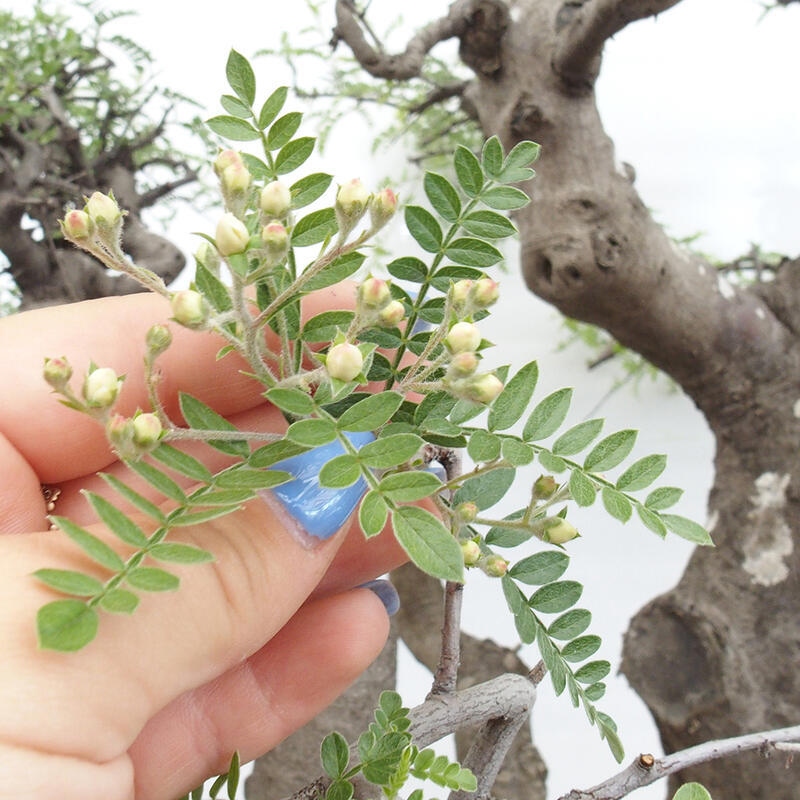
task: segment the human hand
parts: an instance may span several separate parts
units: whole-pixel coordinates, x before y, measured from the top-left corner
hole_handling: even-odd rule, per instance
[[[132,295],[22,314],[0,321],[0,475],[0,532],[25,535],[0,536],[0,637],[5,645],[0,661],[0,797],[170,800],[226,766],[235,748],[247,760],[271,748],[329,704],[378,655],[389,629],[385,608],[373,592],[352,589],[406,559],[388,531],[366,542],[358,529],[348,532],[347,517],[354,504],[338,503],[332,527],[340,532],[311,547],[296,536],[296,523],[282,503],[253,501],[236,513],[172,535],[214,553],[216,562],[176,570],[183,585],[175,596],[144,595],[134,616],[103,615],[99,637],[82,652],[69,654],[38,650],[33,623],[37,609],[54,597],[30,574],[45,564],[92,573],[93,565],[61,535],[48,531],[42,484],[60,488],[56,511],[108,539],[80,494],[82,488],[106,494],[107,486],[95,473],[125,471],[109,450],[101,425],[56,403],[40,375],[43,357],[65,354],[78,369],[92,360],[127,376],[117,408],[127,415],[146,405],[141,348],[146,329],[170,316],[167,304],[155,295]],[[175,328],[173,345],[159,360],[165,377],[160,389],[167,411],[177,418],[177,390],[192,393],[245,430],[281,431],[286,424],[279,412],[264,402],[257,384],[240,373],[242,365],[231,356],[217,362],[218,338]],[[225,455],[197,447],[191,450],[214,470],[225,465]]]

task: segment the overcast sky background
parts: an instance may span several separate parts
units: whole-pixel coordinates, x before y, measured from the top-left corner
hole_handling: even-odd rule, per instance
[[[763,7],[755,0],[686,0],[656,20],[636,23],[609,43],[598,88],[599,107],[620,159],[636,167],[638,191],[673,237],[703,234],[697,246],[721,258],[734,258],[756,241],[766,249],[796,255],[800,250],[798,211],[800,114],[797,109],[796,46],[800,9],[777,10],[759,21]],[[156,58],[160,83],[206,103],[209,116],[220,112],[217,97],[226,90],[223,66],[231,46],[249,57],[259,48],[275,44],[281,32],[297,30],[305,18],[300,2],[171,4],[160,0],[106,0],[98,5],[110,9],[138,8],[138,16],[119,23],[126,35],[141,42]],[[615,663],[629,617],[649,599],[676,583],[691,549],[673,536],[663,543],[635,522],[623,527],[601,513],[570,513],[584,535],[569,547],[574,558],[568,575],[587,585],[581,604],[594,610],[593,630],[605,638],[600,655]],[[714,445],[700,415],[687,400],[661,382],[619,392],[602,404],[599,413],[607,417],[606,432],[629,427],[642,429],[634,456],[663,451],[671,460],[662,483],[683,486],[687,495],[675,511],[704,521]],[[576,422],[593,411],[615,379],[609,368],[586,374],[586,354],[575,347],[557,355],[557,344],[564,339],[555,312],[526,293],[517,273],[512,247],[501,301],[484,334],[498,345],[498,359],[518,366],[538,357],[541,374],[538,397],[564,385],[577,385],[572,418]],[[587,788],[618,769],[582,713],[555,697],[546,681],[534,711],[534,732],[550,768],[549,797],[556,797],[572,788]],[[391,153],[376,161],[369,158],[370,130],[359,120],[341,125],[331,143],[326,168],[339,182],[356,175],[375,182],[391,169]],[[649,714],[620,677],[609,681],[609,692],[599,705],[617,720],[629,758],[642,751],[661,752]],[[497,587],[478,577],[466,591],[466,626],[472,633],[514,643],[514,632]],[[447,10],[446,0],[407,0],[402,6],[405,22],[397,37]],[[276,62],[255,61],[261,97],[289,78]],[[406,659],[403,668],[406,702],[416,703],[425,695],[427,679]],[[398,4],[375,0],[370,8],[378,29],[397,12]],[[180,215],[172,231],[189,251],[195,246],[186,231],[197,230],[194,219],[183,228]],[[664,798],[663,785],[635,792],[636,800]],[[24,0],[7,0],[6,6],[24,13],[30,6]],[[536,652],[526,647],[521,654],[534,661]],[[213,214],[203,229],[213,231]],[[512,498],[508,510],[524,504]]]

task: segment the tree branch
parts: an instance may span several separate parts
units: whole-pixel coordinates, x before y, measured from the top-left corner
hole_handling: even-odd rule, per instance
[[[562,796],[557,800],[619,800],[634,791],[667,776],[706,762],[754,750],[761,750],[765,755],[780,743],[800,741],[800,725],[708,742],[656,759],[651,754],[643,754],[624,770],[600,784],[588,790],[574,790]]]
[[[565,2],[557,14],[556,28],[561,30],[561,42],[556,52],[553,64],[556,73],[572,87],[591,88],[598,77],[600,66],[600,59],[605,42],[632,22],[653,16],[677,4],[681,0],[593,0],[579,2]]]

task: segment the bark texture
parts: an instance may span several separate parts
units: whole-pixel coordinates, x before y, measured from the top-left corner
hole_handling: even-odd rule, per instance
[[[625,642],[623,671],[653,712],[668,751],[749,731],[794,725],[800,717],[800,626],[796,614],[800,589],[800,351],[800,261],[784,260],[771,279],[746,288],[732,288],[714,267],[678,249],[654,221],[635,189],[631,175],[616,162],[613,144],[600,122],[594,90],[606,39],[633,21],[665,11],[679,0],[520,0],[509,4],[478,0],[454,3],[447,18],[425,28],[461,37],[463,59],[476,70],[463,99],[475,111],[486,135],[498,134],[507,149],[524,138],[543,145],[536,178],[528,187],[534,202],[519,214],[524,277],[530,289],[569,316],[597,324],[675,378],[703,412],[716,438],[715,480],[709,501],[716,549],[698,549],[676,589],[653,601],[635,617]],[[761,797],[785,800],[797,798],[797,773],[780,760],[753,755],[696,766],[673,779],[674,784],[701,780],[714,796],[738,799]],[[386,56],[373,50],[370,72],[379,76]],[[405,54],[392,56],[394,70],[405,69]],[[468,34],[482,20],[480,36]]]

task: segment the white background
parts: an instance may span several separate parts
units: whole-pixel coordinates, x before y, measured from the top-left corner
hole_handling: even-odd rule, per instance
[[[796,41],[800,9],[777,10],[759,21],[763,7],[754,0],[687,0],[655,20],[636,23],[609,43],[598,89],[599,107],[620,159],[635,165],[639,192],[672,236],[704,235],[698,246],[717,257],[732,258],[746,251],[752,242],[792,255],[800,249],[796,194],[800,176],[797,152],[800,118],[796,104]],[[138,16],[118,22],[116,28],[148,48],[156,59],[159,83],[206,103],[209,116],[220,112],[216,98],[225,91],[224,64],[231,46],[249,57],[260,47],[274,45],[282,31],[295,31],[306,21],[301,2],[166,3],[161,0],[103,2],[104,9],[138,9]],[[596,511],[570,514],[584,535],[568,548],[574,558],[568,575],[587,585],[581,604],[594,610],[593,631],[604,636],[600,655],[617,664],[622,635],[632,614],[649,599],[676,583],[692,548],[673,536],[663,542],[633,521],[624,527]],[[634,454],[667,453],[671,461],[662,482],[687,489],[677,512],[704,521],[714,445],[701,417],[688,400],[661,382],[619,392],[603,402],[598,412],[607,418],[605,432],[630,427],[642,429]],[[541,374],[538,397],[567,384],[577,386],[571,419],[576,422],[594,411],[617,376],[606,368],[587,374],[585,353],[576,348],[554,353],[563,336],[556,313],[524,291],[510,248],[509,273],[502,278],[503,296],[491,320],[483,324],[484,335],[497,344],[498,360],[520,366],[537,357]],[[572,788],[586,788],[616,771],[616,764],[583,715],[562,698],[556,699],[545,681],[534,712],[534,734],[550,768],[549,797],[556,797]],[[370,130],[358,121],[341,125],[331,142],[326,167],[340,181],[358,175],[368,183],[378,181],[393,168],[393,154],[370,158]],[[660,752],[657,735],[645,709],[621,677],[612,677],[600,706],[617,720],[629,758],[642,751]],[[514,643],[514,631],[496,584],[478,577],[466,592],[465,628],[474,634]],[[405,23],[397,37],[447,10],[444,0],[407,0],[402,6]],[[404,700],[413,704],[425,696],[427,679],[407,657],[402,662]],[[289,78],[278,63],[256,60],[260,97]],[[187,232],[199,229],[197,220],[181,212],[169,232],[190,251],[196,245]],[[375,0],[370,7],[378,30],[397,13],[398,4]],[[664,787],[651,787],[635,793],[637,800],[664,797]],[[14,0],[6,5],[21,13],[29,10],[26,0]],[[200,222],[208,233],[214,229],[213,213]],[[523,655],[533,662],[537,655],[526,648]],[[526,502],[510,499],[509,510]]]

